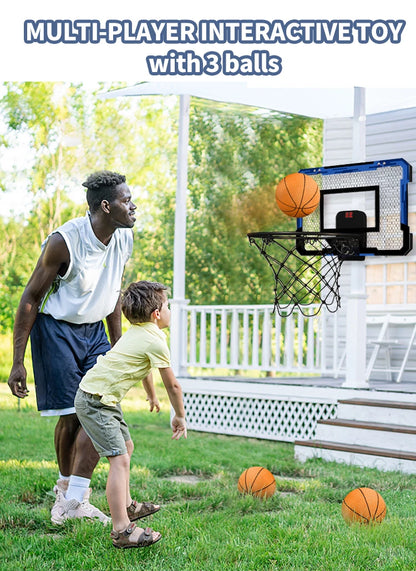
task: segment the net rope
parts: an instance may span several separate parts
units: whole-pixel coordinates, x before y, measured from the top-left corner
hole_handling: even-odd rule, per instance
[[[274,308],[281,315],[290,315],[296,307],[307,317],[318,314],[324,305],[330,313],[338,310],[341,304],[339,288],[339,279],[343,261],[356,255],[359,250],[359,237],[354,235],[309,233],[300,234],[296,232],[280,233],[260,233],[248,235],[250,243],[255,245],[273,271],[275,284],[274,295]]]

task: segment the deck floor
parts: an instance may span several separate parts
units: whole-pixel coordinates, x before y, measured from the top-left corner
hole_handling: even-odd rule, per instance
[[[315,387],[325,388],[323,387],[341,388],[345,380],[343,377],[336,378],[330,377],[274,377],[258,377],[254,378],[238,376],[209,376],[197,377],[200,379],[205,379],[238,382],[244,382],[268,384]],[[370,379],[368,389],[375,391],[385,391],[403,393],[416,393],[416,374],[414,383],[408,380],[398,383],[393,381]]]

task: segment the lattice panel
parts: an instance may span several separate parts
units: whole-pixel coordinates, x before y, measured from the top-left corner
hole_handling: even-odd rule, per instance
[[[316,425],[318,420],[336,417],[337,403],[305,402],[254,398],[185,393],[184,398],[188,427],[193,430],[284,441],[293,441],[297,439],[309,439],[315,436]]]

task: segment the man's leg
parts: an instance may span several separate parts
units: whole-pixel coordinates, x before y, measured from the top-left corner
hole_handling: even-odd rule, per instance
[[[81,503],[89,489],[91,478],[93,471],[99,460],[99,456],[92,444],[91,440],[85,433],[76,414],[61,416],[58,422],[55,431],[55,444],[56,452],[60,474],[65,478],[69,478],[68,483],[68,488],[64,489],[65,499],[76,499]]]
[[[91,479],[92,474],[100,458],[92,443],[90,438],[87,435],[80,424],[77,432],[74,444],[74,451],[72,469],[71,474],[85,478]],[[77,420],[79,424],[78,418]]]
[[[75,442],[80,426],[80,424],[76,414],[70,414],[68,415],[60,416],[55,428],[54,443],[59,470],[61,475],[68,478],[72,473],[72,469],[74,456]]]
[[[61,416],[55,428],[55,448],[60,474],[70,478],[65,483],[60,479],[54,489],[57,495],[56,501],[52,509],[51,516],[54,523],[60,524],[69,518],[87,517],[92,519],[97,518],[105,524],[111,520],[95,507],[88,502],[91,491],[89,487],[91,476],[99,460],[99,456],[89,438],[81,426],[76,414]]]
[[[55,428],[55,447],[58,465],[60,472],[63,476],[75,475],[90,479],[95,468],[99,460],[99,456],[94,447],[90,439],[81,426],[76,414],[61,416]]]

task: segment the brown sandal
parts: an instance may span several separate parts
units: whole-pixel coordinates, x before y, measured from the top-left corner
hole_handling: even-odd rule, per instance
[[[149,502],[138,503],[137,501],[133,500],[131,504],[127,509],[127,513],[129,518],[132,522],[149,516],[155,513],[160,510],[160,506]]]
[[[145,547],[149,546],[159,541],[162,537],[159,532],[154,532],[150,527],[146,527],[135,542],[130,540],[130,536],[136,528],[136,524],[132,523],[124,531],[120,532],[113,530],[110,535],[114,547],[122,549]]]

